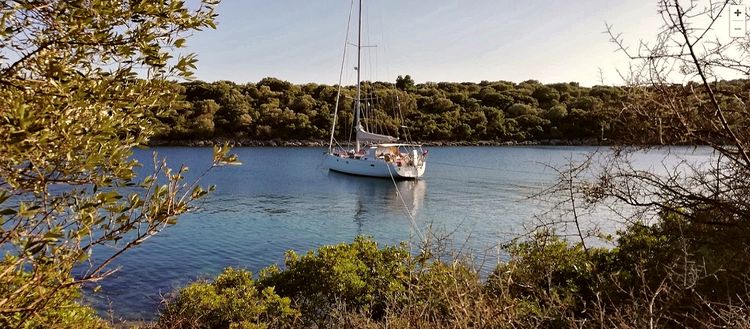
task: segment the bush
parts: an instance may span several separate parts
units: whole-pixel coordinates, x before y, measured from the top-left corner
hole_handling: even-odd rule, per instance
[[[546,326],[559,327],[570,326],[569,320],[585,315],[587,306],[601,289],[601,281],[598,275],[598,268],[607,263],[611,255],[604,249],[584,249],[580,243],[572,244],[549,232],[538,232],[532,239],[509,246],[510,260],[506,263],[500,263],[487,280],[486,288],[492,295],[500,297],[504,295],[518,304],[520,314],[535,318]]]
[[[741,253],[746,243],[738,240],[728,243],[717,237],[730,235],[687,220],[684,215],[664,213],[655,225],[633,225],[617,233],[617,248],[585,248],[579,243],[571,243],[550,232],[540,232],[529,239],[508,246],[509,260],[498,265],[486,281],[466,262],[437,260],[425,254],[413,258],[404,245],[381,248],[369,238],[358,237],[352,243],[327,246],[301,256],[293,252],[288,253],[284,270],[275,265],[262,271],[256,283],[249,272],[228,269],[212,283],[199,282],[182,289],[163,312],[160,323],[165,328],[285,327],[289,326],[380,328],[394,327],[431,328],[513,327],[518,328],[544,327],[548,328],[588,326],[597,327],[695,327],[710,325],[750,328],[750,314],[744,301],[748,299],[748,253]],[[708,258],[710,254],[725,262],[720,265]],[[736,237],[741,228],[734,226],[731,236]]]
[[[586,252],[579,243],[570,243],[547,232],[538,234],[528,241],[515,244],[509,248],[510,260],[504,264],[500,264],[488,280],[487,288],[493,295],[512,300],[517,305],[525,305],[527,313],[545,326],[570,327],[582,321],[593,326],[636,326],[701,327],[707,325],[745,327],[750,325],[750,314],[747,309],[750,263],[746,253],[747,243],[738,238],[749,231],[741,225],[716,227],[704,225],[700,219],[706,217],[705,212],[662,212],[659,222],[652,225],[635,224],[617,233],[617,247],[612,249],[590,248]]]
[[[339,304],[344,304],[351,310],[370,313],[376,318],[382,315],[388,302],[401,299],[404,295],[412,267],[409,252],[402,246],[379,249],[377,243],[368,238],[357,237],[353,243],[321,247],[316,253],[310,252],[301,256],[292,251],[287,253],[285,262],[286,268],[282,271],[276,266],[270,267],[261,272],[260,284],[266,287],[275,287],[279,294],[293,299],[298,302],[300,308],[307,319],[313,321],[319,321],[326,318],[328,313]]]
[[[175,297],[168,300],[159,320],[159,326],[165,328],[235,328],[240,329],[276,327],[292,327],[297,321],[300,315],[298,311],[292,307],[290,299],[277,295],[272,287],[260,288],[253,279],[252,273],[246,270],[227,268],[212,282],[195,282],[179,290]]]

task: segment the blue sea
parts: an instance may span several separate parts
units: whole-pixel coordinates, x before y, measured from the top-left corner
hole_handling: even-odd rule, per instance
[[[422,235],[448,236],[454,249],[487,258],[490,264],[503,257],[498,247],[525,231],[534,216],[544,210],[544,202],[528,198],[555,181],[557,174],[553,168],[563,166],[598,149],[594,147],[513,146],[509,147],[430,147],[426,176],[418,181],[399,181],[351,176],[327,171],[322,165],[323,148],[234,148],[243,165],[218,167],[201,179],[204,185],[215,184],[217,190],[198,203],[199,211],[180,217],[179,222],[118,258],[114,264],[120,270],[100,283],[101,291],[87,293],[87,298],[101,313],[112,311],[116,320],[152,320],[156,315],[162,296],[196,279],[213,277],[227,266],[247,268],[255,272],[274,263],[282,264],[286,250],[305,252],[323,245],[352,241],[358,235],[369,235],[382,244],[395,244],[406,241],[417,243]],[[136,150],[134,157],[145,165],[141,170],[145,174],[152,166],[153,151],[160,158],[165,158],[173,169],[186,164],[191,170],[187,180],[193,179],[211,163],[211,148],[160,147]],[[638,161],[647,167],[675,155],[675,150],[640,154]],[[711,150],[683,148],[676,153],[696,157],[707,157]]]

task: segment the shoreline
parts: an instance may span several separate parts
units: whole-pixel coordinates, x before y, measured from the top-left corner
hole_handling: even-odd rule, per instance
[[[233,147],[324,147],[328,146],[328,140],[259,140],[243,139],[214,138],[210,139],[196,139],[166,140],[156,139],[149,142],[147,146],[176,146],[199,147],[207,147],[227,143]],[[492,147],[501,146],[608,146],[613,144],[593,139],[571,140],[553,139],[548,140],[522,141],[421,141],[415,143],[430,147],[439,146],[488,146]]]

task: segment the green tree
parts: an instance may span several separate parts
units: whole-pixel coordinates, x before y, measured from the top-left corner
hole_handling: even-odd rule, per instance
[[[399,75],[396,80],[396,87],[401,90],[407,91],[411,91],[415,89],[416,89],[414,81],[410,75],[407,75],[403,77]]]
[[[545,111],[545,117],[548,119],[556,122],[562,120],[568,113],[566,106],[562,104],[558,104],[549,109],[546,113]]]
[[[214,121],[214,116],[220,108],[216,102],[210,99],[198,101],[194,105],[191,129],[201,136],[209,136],[213,135],[215,126]]]
[[[543,85],[537,88],[531,95],[540,103],[540,108],[544,109],[548,109],[553,106],[557,105],[560,98],[560,95],[558,91],[551,87]]]
[[[506,137],[507,133],[506,121],[505,117],[504,112],[493,108],[486,108],[487,126],[487,134],[488,138],[496,140],[500,140]]]
[[[225,81],[221,81],[211,84],[217,89],[218,97],[216,100],[220,107],[216,114],[215,122],[224,134],[231,136],[240,136],[247,132],[253,120],[250,114],[251,110],[250,102],[246,96],[242,94],[237,85],[231,82]]]
[[[4,254],[0,266],[0,327],[58,327],[85,326],[84,321],[70,320],[82,314],[73,302],[82,284],[101,280],[112,272],[110,265],[114,258],[174,223],[179,215],[191,209],[191,201],[207,193],[199,187],[182,183],[185,168],[172,172],[160,161],[155,161],[155,172],[140,182],[133,169],[140,164],[131,158],[131,148],[148,143],[156,128],[153,113],[167,110],[176,98],[168,78],[190,78],[196,61],[194,55],[172,56],[172,50],[186,45],[183,36],[206,27],[213,27],[215,1],[204,0],[190,10],[184,2],[175,0],[155,1],[74,0],[70,1],[5,1],[0,4],[0,140],[0,247]],[[91,259],[92,249],[103,244],[115,249],[110,257]],[[221,147],[217,152],[214,164],[235,160]]]
[[[493,107],[504,110],[513,104],[513,98],[505,94],[501,94],[494,89],[490,87],[486,87],[481,89],[479,93],[476,95],[477,99],[481,100],[483,105]]]
[[[519,103],[511,105],[506,112],[509,117],[513,118],[522,116],[527,115],[538,115],[538,110],[531,106],[524,104],[517,104]]]

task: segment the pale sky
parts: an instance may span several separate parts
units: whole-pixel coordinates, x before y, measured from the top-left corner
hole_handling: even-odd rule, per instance
[[[433,81],[470,82],[506,80],[517,82],[533,79],[546,83],[577,81],[586,86],[599,84],[599,67],[604,71],[604,84],[622,84],[615,70],[627,68],[627,58],[614,47],[605,32],[605,21],[622,33],[628,43],[635,46],[638,40],[653,38],[660,23],[655,1],[649,0],[428,0],[364,0],[366,44],[377,44],[377,48],[368,48],[365,53],[378,55],[362,65],[369,72],[377,72],[369,79],[395,81],[396,76],[409,74],[418,82]],[[199,60],[196,77],[204,81],[231,80],[239,83],[256,82],[265,77],[270,76],[297,83],[337,83],[351,0],[223,0],[218,9],[218,29],[199,32],[189,39],[189,50],[198,54]],[[348,76],[354,72],[352,64],[346,68]]]

